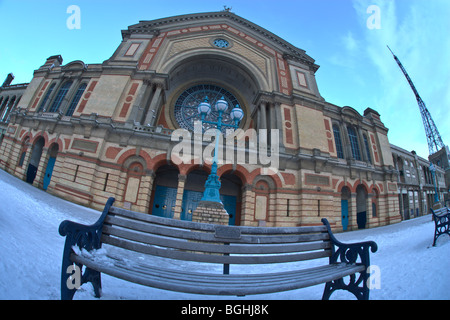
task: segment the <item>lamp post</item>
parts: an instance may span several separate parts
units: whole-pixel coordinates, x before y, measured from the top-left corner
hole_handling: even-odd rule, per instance
[[[205,120],[206,116],[210,114],[211,110],[211,106],[207,97],[205,97],[204,101],[198,105],[198,112],[201,116],[202,124],[205,123],[216,125],[216,134],[214,154],[213,162],[211,172],[207,179],[204,192],[201,201],[208,201],[221,203],[219,189],[220,191],[221,184],[217,175],[218,149],[219,145],[218,142],[218,138],[221,133],[222,126],[230,127],[236,129],[237,129],[244,115],[243,111],[238,105],[230,111],[230,116],[234,124],[230,124],[222,123],[223,114],[228,110],[228,104],[223,97],[217,101],[214,107],[218,114],[218,120],[217,122]]]
[[[432,174],[433,183],[435,191],[434,199],[435,203],[438,203],[439,201],[439,197],[437,188],[436,175],[436,169],[433,163],[431,163],[429,168]]]

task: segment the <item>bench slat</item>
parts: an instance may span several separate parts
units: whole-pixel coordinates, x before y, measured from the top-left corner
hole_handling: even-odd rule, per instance
[[[176,228],[169,228],[155,224],[150,223],[143,221],[132,220],[114,216],[108,216],[105,220],[105,225],[111,224],[143,232],[157,235],[190,240],[196,241],[215,242],[221,242],[257,244],[293,243],[302,242],[314,241],[329,240],[329,234],[325,232],[321,233],[301,232],[297,234],[290,233],[285,235],[281,234],[266,233],[260,234],[244,234],[238,239],[229,239],[217,238],[213,232],[212,234],[213,229],[208,232],[201,232],[192,230],[188,230]],[[292,228],[297,230],[300,228]]]
[[[180,220],[164,218],[152,215],[127,210],[115,207],[110,207],[110,213],[114,215],[126,217],[134,220],[138,220],[171,227],[180,228],[191,230],[206,231],[214,232],[217,225]],[[238,228],[242,234],[278,234],[282,235],[291,234],[304,234],[309,233],[328,232],[324,224],[319,226],[301,227],[272,227],[268,228],[264,227],[256,227],[234,226],[232,228]]]
[[[103,234],[147,244],[176,249],[207,252],[226,254],[261,254],[288,253],[309,251],[325,249],[331,248],[331,244],[329,241],[298,243],[293,244],[271,245],[267,244],[261,245],[256,244],[248,245],[223,245],[223,243],[203,243],[188,241],[182,239],[162,237],[151,234],[147,234],[139,233],[133,230],[119,228],[116,226],[104,225],[103,230]]]
[[[156,268],[148,267],[144,273],[141,268],[136,269],[132,266],[125,264],[105,264],[86,257],[73,255],[71,257],[73,261],[83,264],[92,269],[101,271],[112,276],[136,283],[161,289],[190,293],[200,294],[223,295],[243,295],[269,293],[297,289],[335,280],[364,270],[364,266],[358,265],[333,264],[309,269],[269,274],[255,274],[249,275],[245,274],[237,275],[200,274],[179,272],[179,270],[161,272]]]
[[[331,250],[325,250],[302,253],[275,255],[248,255],[228,256],[216,254],[207,254],[176,250],[177,249],[167,249],[159,247],[147,245],[127,240],[117,238],[107,235],[102,235],[102,241],[107,244],[142,253],[167,258],[181,260],[201,262],[223,264],[261,264],[280,263],[301,261],[331,256]]]

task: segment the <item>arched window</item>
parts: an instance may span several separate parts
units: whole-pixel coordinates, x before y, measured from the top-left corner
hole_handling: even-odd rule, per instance
[[[72,81],[68,81],[60,88],[56,96],[50,109],[49,108],[49,112],[57,112],[67,93],[69,89],[72,84]]]
[[[80,85],[75,95],[72,100],[70,105],[66,113],[66,116],[72,116],[79,101],[85,90],[87,86],[86,83],[84,83]]]
[[[365,135],[367,134],[363,134],[364,143],[366,152],[367,160],[370,164],[372,164],[371,157],[370,148],[367,136]]]
[[[6,97],[2,104],[0,106],[0,114],[1,114],[8,104],[9,100],[9,96],[7,97]]]
[[[350,126],[348,126],[347,129],[351,147],[352,155],[352,157],[356,160],[362,161],[361,160],[361,155],[357,137],[356,132],[354,128]]]
[[[54,89],[55,85],[55,83],[53,83],[48,90],[38,110],[38,112],[45,111],[45,109],[44,108],[51,94]]]
[[[344,159],[344,154],[343,150],[341,137],[339,127],[337,124],[333,125],[333,132],[334,134],[335,142],[337,153],[338,158]]]

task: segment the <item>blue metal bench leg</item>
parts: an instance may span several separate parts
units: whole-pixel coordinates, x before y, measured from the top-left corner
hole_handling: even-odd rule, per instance
[[[101,296],[101,273],[92,269],[86,268],[85,272],[82,279],[82,284],[89,282],[91,282],[92,286],[93,286],[94,292],[96,298],[100,298]]]
[[[322,298],[322,300],[328,300],[334,291],[339,290],[345,290],[350,292],[359,300],[368,300],[370,291],[367,285],[367,281],[368,275],[365,271],[357,278],[356,274],[349,276],[350,280],[348,284],[345,283],[343,278],[342,278],[326,283]]]

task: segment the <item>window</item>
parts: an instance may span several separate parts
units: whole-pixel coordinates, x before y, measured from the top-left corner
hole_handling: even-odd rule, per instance
[[[344,159],[344,155],[342,146],[342,142],[340,134],[339,126],[335,124],[334,126],[333,124],[333,130],[335,141],[335,142],[337,153],[338,158]]]
[[[211,121],[215,122],[218,121],[218,114],[214,108],[215,102],[223,97],[228,104],[228,109],[222,116],[222,123],[229,124],[233,123],[230,116],[230,111],[237,105],[241,105],[237,99],[232,93],[221,87],[215,85],[205,84],[200,84],[189,88],[182,93],[181,94],[175,103],[174,110],[174,116],[180,127],[192,131],[194,130],[194,121],[199,121],[201,118],[197,108],[200,103],[204,101],[205,97],[208,97],[211,108],[211,113],[204,119],[207,121]],[[216,127],[204,121],[203,126],[205,131],[210,128]],[[221,131],[225,134],[228,127],[224,126]]]
[[[72,83],[70,80],[69,82],[67,82],[61,87],[56,96],[50,109],[49,108],[49,112],[57,112],[63,101]]]
[[[363,137],[366,151],[367,161],[371,164],[372,164],[371,157],[370,148],[368,140],[366,134],[363,134]]]
[[[79,101],[85,90],[87,86],[84,82],[83,84],[80,85],[66,113],[66,116],[72,116]]]
[[[38,110],[38,112],[45,111],[44,107],[48,100],[51,94],[54,89],[55,85],[55,83],[53,83],[48,90]]]
[[[352,155],[352,157],[356,160],[361,161],[361,155],[357,137],[355,129],[352,127],[348,126],[347,129],[351,147]]]

